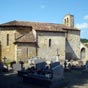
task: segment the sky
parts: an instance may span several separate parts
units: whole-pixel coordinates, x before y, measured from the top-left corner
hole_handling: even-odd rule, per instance
[[[75,27],[79,28],[81,30],[80,35],[81,38],[85,38],[88,39],[88,0],[0,0],[0,24],[11,21],[16,20],[21,21],[25,21],[40,22],[55,23],[59,24],[63,24],[63,18],[66,14],[70,14],[74,15],[75,23]]]

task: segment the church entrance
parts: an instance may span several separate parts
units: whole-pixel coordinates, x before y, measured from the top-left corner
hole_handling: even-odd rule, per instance
[[[85,48],[83,48],[82,47],[81,52],[80,56],[81,54],[81,59],[84,59],[86,55],[85,52]]]

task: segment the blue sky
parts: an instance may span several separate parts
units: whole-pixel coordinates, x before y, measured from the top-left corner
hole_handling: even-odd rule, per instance
[[[74,15],[75,19],[75,26],[81,29],[81,38],[85,38],[88,39],[88,0],[0,0],[0,23],[3,23],[14,20],[30,21],[37,22],[42,22],[55,23],[62,24],[63,22],[63,18],[65,14],[70,14]]]

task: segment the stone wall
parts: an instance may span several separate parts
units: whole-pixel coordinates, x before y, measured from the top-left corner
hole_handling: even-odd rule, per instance
[[[1,45],[0,49],[1,53],[0,52],[1,55],[0,56],[2,60],[5,56],[6,57],[8,61],[15,61],[13,60],[17,61],[18,58],[17,53],[17,49],[18,45],[13,43],[17,42],[16,41],[16,39],[21,37],[26,34],[30,32],[31,31],[30,27],[29,29],[25,28],[27,29],[21,29],[11,28],[13,29],[9,28],[4,28],[0,30],[0,41],[1,43],[0,47]],[[9,39],[7,39],[7,35],[9,35]],[[35,56],[35,52],[34,51],[37,51],[35,50],[33,51],[34,53],[34,57]],[[7,46],[7,42],[8,40],[9,44]],[[30,44],[29,47],[30,51],[31,50],[30,48]],[[33,56],[33,55],[30,55],[30,57]],[[35,46],[33,44],[33,46],[31,48]],[[25,48],[25,43],[24,46]],[[30,52],[30,53],[31,53],[32,52]],[[24,58],[24,57],[23,56],[23,58]]]
[[[15,40],[16,39],[32,31],[31,30],[30,28],[28,29],[22,29],[16,30],[15,36]]]
[[[15,48],[16,48],[14,44],[15,38],[14,36],[15,30],[8,30],[2,29],[4,30],[0,30],[0,34],[1,48],[1,59],[5,57],[8,59],[6,60],[14,61],[12,60],[16,60],[15,53]],[[8,38],[9,43],[7,46],[7,33],[9,36],[9,40]]]
[[[37,34],[38,36],[38,40],[37,38],[38,44],[38,50],[37,48],[38,55],[39,57],[46,58],[48,60],[51,58],[56,58],[57,55],[59,55],[59,61],[62,61],[62,63],[65,58],[65,33],[63,32],[64,33],[58,32],[38,32]],[[49,41],[51,38],[51,45],[49,45]]]
[[[80,59],[80,31],[70,30],[69,30],[66,35],[66,58],[73,59]]]
[[[37,56],[36,55],[36,49],[35,44],[30,44],[32,43],[28,44],[23,43],[25,44],[21,43],[18,43],[20,44],[17,44],[17,60],[20,61],[20,60],[24,61],[28,61],[29,58]]]

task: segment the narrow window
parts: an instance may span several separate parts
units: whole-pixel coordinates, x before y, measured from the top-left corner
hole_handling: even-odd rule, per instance
[[[66,23],[66,18],[64,21],[65,25]]]
[[[29,51],[27,47],[27,58],[29,55]]]
[[[67,17],[67,23],[69,23],[69,19]]]
[[[51,47],[51,39],[49,39],[49,47]]]
[[[7,47],[9,44],[9,34],[7,34]]]

